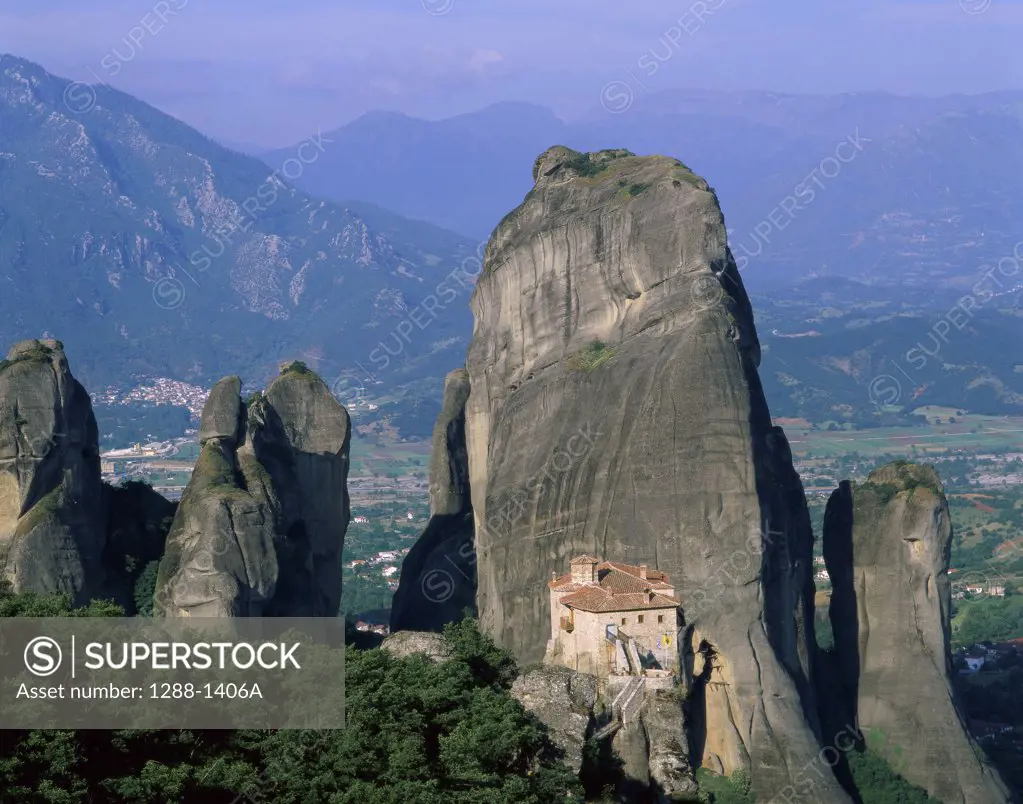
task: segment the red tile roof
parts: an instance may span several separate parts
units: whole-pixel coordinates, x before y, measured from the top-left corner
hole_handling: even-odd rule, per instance
[[[636,565],[632,565],[616,562],[607,561],[598,566],[598,570],[602,568],[613,568],[639,577],[641,572],[640,566]],[[667,582],[669,577],[664,573],[660,571],[647,568],[647,580]]]
[[[646,580],[640,578],[640,568],[633,565],[622,564],[617,562],[602,562],[597,565],[596,569],[600,585],[604,587],[606,578],[613,575],[617,579],[609,582],[623,585],[629,583],[627,579],[632,578],[644,588],[651,588],[657,590],[671,591],[673,588],[666,573],[655,570],[648,570]],[[583,585],[573,581],[571,572],[561,575],[548,582],[549,588],[567,591],[572,591],[579,588]],[[624,588],[620,591],[628,591]]]
[[[626,593],[615,594],[596,586],[589,586],[560,598],[561,604],[580,610],[592,612],[608,612],[656,609],[675,609],[681,604],[678,599],[652,592]]]
[[[553,591],[566,593],[559,601],[563,604],[583,611],[600,612],[624,611],[665,608],[677,608],[680,604],[666,574],[656,570],[647,570],[647,577],[642,579],[640,566],[605,561],[597,565],[597,583],[573,581],[571,573],[564,574],[547,583]],[[586,559],[590,564],[590,556],[583,556],[573,560],[571,564],[583,563],[580,559]]]

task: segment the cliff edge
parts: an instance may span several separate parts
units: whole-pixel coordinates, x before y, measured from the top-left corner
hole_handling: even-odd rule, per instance
[[[869,745],[882,754],[897,773],[946,804],[997,804],[1011,800],[1001,779],[971,740],[953,698],[949,647],[950,593],[948,573],[952,531],[948,505],[937,473],[930,467],[896,461],[871,473],[864,484],[842,483],[829,499],[824,522],[824,555],[833,590],[829,613],[835,638],[835,656],[840,673],[843,700],[829,702],[841,708],[832,721],[857,722]]]
[[[105,590],[106,574],[101,561],[106,543],[106,517],[98,447],[98,432],[89,394],[71,374],[62,344],[55,340],[30,340],[15,344],[0,365],[0,571],[14,592],[70,594],[74,605],[82,605]]]

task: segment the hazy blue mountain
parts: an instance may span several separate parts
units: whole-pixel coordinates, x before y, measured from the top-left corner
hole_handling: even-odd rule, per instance
[[[837,277],[819,277],[778,294],[752,296],[762,347],[761,378],[775,417],[804,417],[814,422],[851,422],[861,425],[879,424],[881,413],[900,406],[906,412],[923,405],[938,405],[994,415],[1023,413],[1023,355],[1018,348],[1023,312],[1023,281],[1000,281],[996,274],[964,294],[960,291],[907,287],[894,294],[891,287],[865,285]]]
[[[356,198],[481,239],[487,238],[502,216],[519,204],[532,185],[530,170],[533,161],[544,149],[563,139],[567,127],[548,108],[522,103],[500,103],[474,113],[433,122],[389,112],[371,112],[326,135],[337,142],[297,182],[304,190],[330,198]],[[277,168],[294,155],[294,146],[261,155],[268,164]]]
[[[159,375],[203,384],[231,372],[256,382],[275,373],[277,359],[302,358],[328,378],[362,365],[386,386],[425,385],[432,394],[446,372],[462,361],[471,327],[467,286],[444,287],[444,305],[412,326],[409,312],[446,282],[445,277],[476,251],[477,243],[429,224],[407,221],[380,208],[322,201],[275,178],[263,162],[227,149],[139,100],[106,87],[89,88],[49,74],[36,64],[2,55],[0,75],[0,345],[47,333],[64,341],[78,377],[90,387],[126,383],[132,375]],[[314,143],[301,151],[308,163],[323,155]]]
[[[1023,164],[1023,92],[919,99],[878,92],[828,96],[670,91],[636,96],[630,109],[616,115],[599,108],[569,124],[542,107],[505,103],[435,123],[396,114],[368,114],[329,135],[340,143],[297,180],[303,188],[334,198],[358,198],[483,239],[531,186],[531,159],[558,141],[582,151],[621,146],[638,153],[665,153],[682,159],[715,187],[723,205],[737,258],[749,254],[744,271],[753,287],[786,284],[826,267],[834,274],[881,282],[968,282],[983,264],[1013,251],[1011,225],[1023,212],[1023,185],[1016,179]],[[270,165],[280,165],[295,149],[283,149],[265,157]],[[800,204],[787,213],[779,207],[790,196]]]
[[[215,141],[224,147],[241,154],[253,156],[258,156],[269,149],[252,143],[244,142],[238,142],[218,137]]]

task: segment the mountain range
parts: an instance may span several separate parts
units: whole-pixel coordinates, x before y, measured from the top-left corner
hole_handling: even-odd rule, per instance
[[[505,212],[520,202],[532,184],[525,165],[555,142],[584,151],[618,146],[640,154],[672,154],[712,182],[721,201],[737,260],[752,289],[785,285],[822,268],[868,282],[961,284],[975,275],[982,265],[1012,252],[1023,200],[1015,177],[1023,166],[1023,92],[925,98],[871,92],[829,96],[744,92],[666,91],[638,97],[623,109],[610,104],[568,123],[547,108],[525,103],[500,103],[474,113],[430,122],[395,113],[371,113],[327,134],[339,144],[300,177],[298,186],[327,198],[356,197],[479,238],[488,237]],[[292,153],[292,148],[261,155],[270,165],[278,165]]]
[[[378,406],[365,420],[387,419],[406,435],[427,436],[440,403],[443,375],[458,366],[472,332],[469,303],[484,237],[533,187],[528,167],[552,142],[579,142],[587,149],[623,144],[638,152],[676,153],[713,184],[723,208],[735,261],[755,299],[764,343],[763,383],[776,415],[876,424],[871,382],[895,376],[902,404],[938,404],[1006,414],[1023,408],[1023,372],[1012,357],[1019,330],[1020,297],[1009,274],[998,300],[986,301],[918,372],[906,355],[929,342],[931,328],[1000,261],[1018,271],[1012,229],[1023,210],[1017,176],[1023,166],[1020,92],[918,99],[875,93],[828,97],[747,93],[665,92],[638,98],[618,115],[602,109],[568,124],[542,106],[508,103],[437,122],[382,111],[258,158],[240,153],[252,146],[221,145],[151,106],[107,87],[70,83],[25,60],[3,55],[0,68],[0,338],[60,337],[89,387],[130,386],[143,377],[164,376],[208,387],[227,373],[240,373],[249,387],[262,387],[283,360],[306,360],[345,400],[368,399]]]
[[[434,384],[458,361],[471,328],[467,305],[471,279],[459,273],[474,260],[478,245],[465,237],[367,205],[323,201],[295,188],[287,177],[299,175],[335,146],[328,135],[313,135],[277,173],[258,160],[224,147],[139,100],[106,87],[70,83],[25,60],[2,55],[0,69],[0,340],[50,336],[65,339],[81,376],[95,387],[129,382],[133,376],[165,376],[208,385],[225,374],[237,372],[256,387],[275,375],[280,359],[306,360],[330,381],[361,364],[366,370],[339,383]],[[433,295],[434,313],[416,315],[417,305]]]

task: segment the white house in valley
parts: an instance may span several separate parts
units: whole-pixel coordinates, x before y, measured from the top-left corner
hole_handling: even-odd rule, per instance
[[[550,583],[551,636],[544,661],[602,677],[627,675],[666,678],[678,673],[680,661],[677,642],[680,602],[666,574],[643,565],[630,565],[582,555],[570,561],[570,572],[560,575],[555,572]]]

